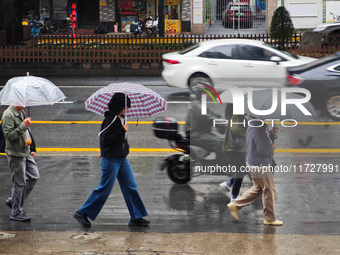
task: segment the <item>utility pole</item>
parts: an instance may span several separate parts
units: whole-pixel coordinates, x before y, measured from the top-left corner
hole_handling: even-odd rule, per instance
[[[159,34],[160,36],[164,36],[165,34],[165,17],[164,13],[165,7],[165,1],[163,0],[159,0],[158,13],[158,18]]]

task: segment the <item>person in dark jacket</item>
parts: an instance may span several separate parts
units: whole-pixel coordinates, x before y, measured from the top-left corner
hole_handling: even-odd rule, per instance
[[[128,125],[125,124],[124,115],[127,110],[132,105],[129,97],[122,93],[115,93],[109,103],[109,110],[105,114],[105,118],[101,126],[100,139],[101,161],[102,175],[99,187],[95,189],[81,208],[74,214],[74,218],[83,226],[88,227],[92,226],[88,219],[94,221],[100,212],[112,190],[114,183],[117,178],[131,218],[129,222],[129,226],[148,226],[151,222],[143,218],[148,214],[137,190],[137,184],[130,164],[127,158],[129,151],[129,145],[127,141],[126,134],[128,131]]]
[[[237,220],[239,219],[238,215],[238,211],[243,207],[250,204],[262,195],[263,209],[264,219],[263,224],[268,225],[279,226],[284,225],[282,221],[277,220],[275,212],[275,207],[276,189],[272,173],[270,167],[272,164],[274,152],[276,148],[276,144],[271,142],[268,136],[268,127],[265,123],[262,127],[260,122],[253,121],[253,126],[248,126],[246,134],[246,162],[248,167],[249,167],[253,182],[253,186],[249,189],[240,197],[227,205],[233,217]],[[275,129],[275,135],[279,130]]]
[[[246,145],[245,140],[247,125],[243,126],[243,125],[239,123],[246,123],[245,115],[233,115],[233,103],[227,103],[225,111],[225,117],[228,121],[225,137],[223,145],[223,151],[225,151],[229,161],[232,166],[235,166],[236,170],[234,176],[227,181],[223,182],[219,185],[221,189],[225,191],[229,196],[229,192],[231,189],[231,193],[230,200],[231,202],[235,201],[239,195],[243,180],[244,177],[247,173],[239,171],[242,166],[246,166]],[[233,144],[233,140],[234,139],[239,138],[239,142],[242,142],[242,144]],[[231,120],[233,124],[234,123],[238,123],[231,126]]]

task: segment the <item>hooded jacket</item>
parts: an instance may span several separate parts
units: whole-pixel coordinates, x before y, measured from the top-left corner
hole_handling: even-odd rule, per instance
[[[126,157],[129,153],[129,145],[125,136],[126,131],[123,126],[121,119],[117,115],[126,107],[124,106],[131,107],[131,102],[129,98],[122,93],[115,93],[111,99],[108,107],[109,111],[105,112],[105,118],[101,125],[101,130],[103,131],[100,135],[100,143],[101,155],[104,157]],[[113,119],[115,121],[112,123]],[[104,131],[102,130],[107,129]],[[124,118],[124,116],[121,117]]]

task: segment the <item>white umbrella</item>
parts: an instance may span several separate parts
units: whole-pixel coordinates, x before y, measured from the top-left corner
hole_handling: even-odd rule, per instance
[[[27,72],[27,76],[17,77],[11,79],[6,83],[5,87],[1,90],[0,95],[0,105],[15,105],[24,107],[35,106],[47,105],[51,105],[66,98],[60,89],[54,84],[48,80],[40,77],[30,76]]]

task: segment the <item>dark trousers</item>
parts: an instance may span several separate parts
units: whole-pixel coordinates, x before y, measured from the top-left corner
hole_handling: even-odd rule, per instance
[[[233,177],[229,181],[232,186],[232,190],[231,193],[233,197],[237,197],[239,195],[240,189],[241,188],[244,176],[247,174],[240,171],[241,166],[246,166],[246,154],[247,153],[243,152],[230,151],[228,154],[229,161],[231,166],[235,166],[237,170],[237,171]]]

